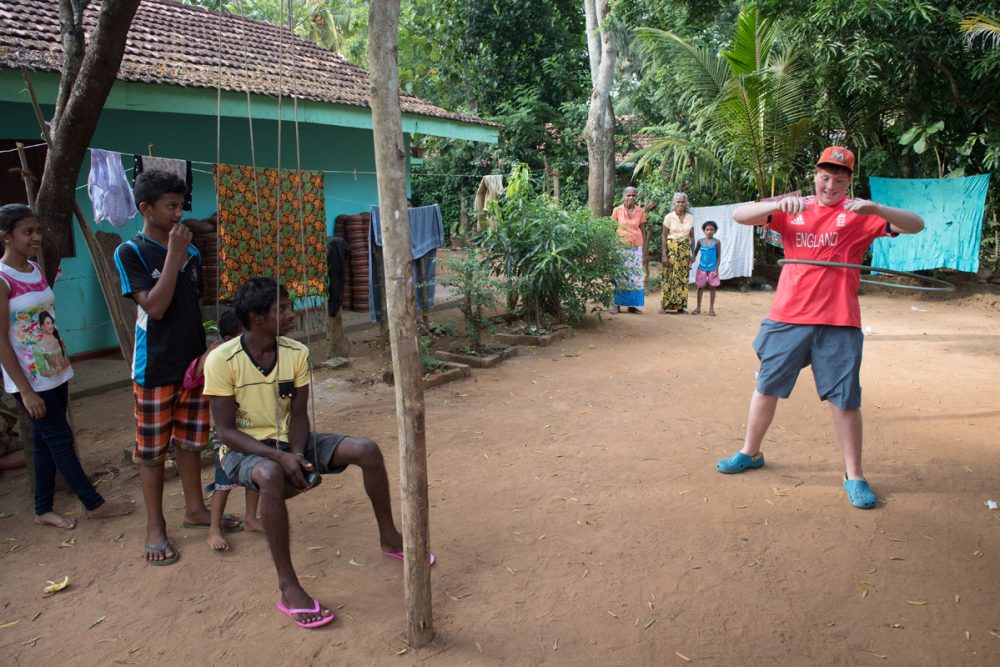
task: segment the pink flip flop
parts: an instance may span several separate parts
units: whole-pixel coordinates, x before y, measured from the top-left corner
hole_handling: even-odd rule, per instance
[[[320,619],[308,623],[299,621],[294,618],[294,614],[314,614],[319,613],[321,609],[318,600],[313,599],[314,605],[313,609],[290,609],[286,607],[280,598],[276,604],[277,609],[292,619],[294,623],[300,627],[307,629],[313,629],[321,627],[328,624],[334,620],[336,616],[334,611],[325,611]]]
[[[387,557],[395,559],[400,561],[404,561],[404,552],[401,551],[397,552],[388,552],[382,551],[383,555]],[[436,557],[433,553],[429,553],[429,562],[432,567],[436,562]]]

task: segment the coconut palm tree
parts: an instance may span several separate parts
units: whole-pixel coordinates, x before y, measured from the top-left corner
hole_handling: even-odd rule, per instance
[[[781,44],[776,23],[760,16],[755,5],[747,5],[740,12],[735,30],[727,48],[718,52],[689,42],[673,33],[645,27],[636,30],[643,54],[662,67],[672,64],[688,92],[683,101],[693,112],[693,122],[684,134],[676,131],[663,134],[640,157],[636,169],[642,169],[657,161],[673,162],[674,168],[692,168],[695,173],[732,174],[736,180],[754,187],[763,196],[775,189],[789,185],[797,157],[806,139],[809,120],[802,72],[793,49]]]

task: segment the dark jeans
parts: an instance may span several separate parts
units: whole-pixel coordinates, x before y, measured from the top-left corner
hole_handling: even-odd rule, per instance
[[[56,470],[60,472],[88,511],[100,507],[105,501],[91,483],[84,471],[74,448],[74,435],[66,416],[69,398],[68,382],[50,390],[39,392],[46,405],[46,416],[42,419],[32,421],[35,479],[35,515],[43,515],[53,510],[53,504]],[[20,393],[14,393],[15,398],[24,408]]]

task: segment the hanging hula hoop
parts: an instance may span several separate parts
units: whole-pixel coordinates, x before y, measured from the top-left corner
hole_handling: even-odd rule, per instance
[[[926,285],[906,285],[883,281],[866,279],[860,279],[861,283],[893,288],[929,292],[950,292],[955,290],[955,286],[947,281],[910,272],[862,265],[819,260],[797,259],[781,259],[776,263],[780,266],[787,264],[802,264],[838,268],[855,269],[860,271],[875,272],[916,279],[922,281]]]

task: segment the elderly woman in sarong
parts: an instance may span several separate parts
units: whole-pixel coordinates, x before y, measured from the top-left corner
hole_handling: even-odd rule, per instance
[[[611,216],[618,224],[618,232],[626,247],[623,251],[626,268],[625,278],[617,284],[611,313],[620,313],[620,307],[627,307],[629,313],[640,313],[639,308],[643,306],[645,289],[644,281],[643,252],[645,245],[646,210],[637,205],[637,190],[633,187],[626,187],[623,196],[623,204],[614,208]]]
[[[694,240],[694,216],[688,212],[688,198],[684,192],[676,192],[673,198],[673,209],[664,217],[661,249],[663,272],[663,284],[661,298],[661,313],[684,313],[688,299],[689,272],[692,260],[691,254]]]

